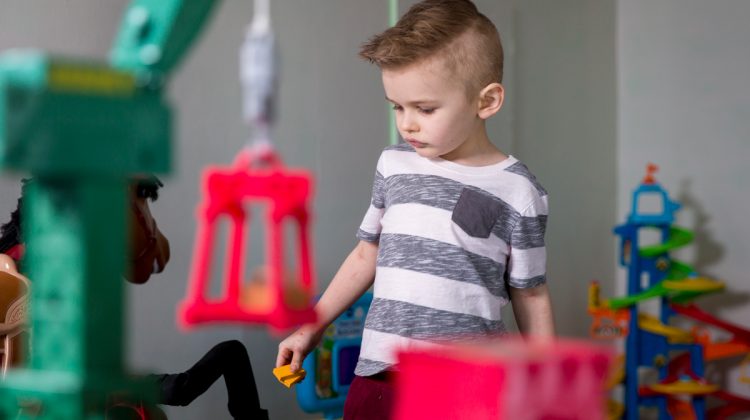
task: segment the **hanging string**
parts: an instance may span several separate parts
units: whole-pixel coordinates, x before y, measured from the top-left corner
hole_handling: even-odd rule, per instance
[[[275,117],[275,103],[277,87],[277,56],[275,46],[275,38],[272,31],[270,13],[270,0],[255,0],[253,20],[247,28],[245,38],[240,50],[240,76],[243,92],[243,120],[250,127],[251,133],[247,146],[249,150],[273,150],[271,130]]]

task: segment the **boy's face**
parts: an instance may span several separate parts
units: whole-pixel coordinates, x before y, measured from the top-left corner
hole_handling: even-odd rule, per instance
[[[420,156],[430,158],[440,157],[449,160],[460,160],[480,139],[482,120],[478,115],[478,102],[471,101],[467,96],[465,87],[461,81],[456,81],[438,60],[434,60],[424,63],[420,63],[397,69],[382,69],[382,79],[387,99],[392,103],[395,111],[397,128],[404,141],[410,144]]]

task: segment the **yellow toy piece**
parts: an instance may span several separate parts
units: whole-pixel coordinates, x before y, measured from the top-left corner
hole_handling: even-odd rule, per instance
[[[607,420],[620,420],[624,414],[625,408],[624,404],[613,400],[607,400]]]
[[[599,309],[603,309],[606,307],[601,303],[600,292],[600,286],[598,281],[591,281],[588,292],[588,308],[589,312],[595,311]]]
[[[740,381],[747,384],[750,384],[750,354],[748,354],[743,360],[741,366],[741,370]]]
[[[644,330],[652,333],[666,337],[671,344],[680,343],[693,343],[693,337],[691,333],[687,331],[674,327],[663,324],[659,319],[649,314],[642,313],[638,315],[639,327]]]
[[[664,280],[661,285],[666,289],[672,291],[699,292],[712,292],[726,288],[723,282],[714,280],[707,278],[700,277],[698,278],[691,278],[679,280]]]
[[[291,371],[290,365],[285,365],[273,369],[273,373],[278,380],[284,385],[288,388],[297,383],[302,381],[306,375],[306,371],[301,368],[295,372]]]
[[[620,384],[624,381],[625,375],[625,355],[621,354],[616,357],[610,371],[609,376],[606,383],[606,388],[611,389]]]
[[[695,395],[701,395],[710,394],[719,390],[719,386],[693,380],[678,380],[670,383],[651,385],[649,388],[654,391],[659,393],[672,395],[676,394]]]

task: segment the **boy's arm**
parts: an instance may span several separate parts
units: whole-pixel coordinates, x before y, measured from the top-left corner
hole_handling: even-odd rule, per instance
[[[295,371],[300,368],[304,357],[317,345],[325,330],[337,317],[367,291],[374,281],[376,263],[378,248],[377,244],[364,241],[360,241],[343,263],[316,305],[315,309],[319,318],[316,323],[304,325],[279,344],[276,367],[291,363],[291,370]]]
[[[550,298],[548,288],[546,283],[536,287],[524,289],[510,287],[510,293],[513,310],[520,333],[525,336],[540,337],[553,337],[555,334],[555,330]]]

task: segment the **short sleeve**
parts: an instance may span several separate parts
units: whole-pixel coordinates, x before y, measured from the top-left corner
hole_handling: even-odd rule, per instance
[[[512,231],[510,243],[510,250],[507,274],[508,285],[515,288],[532,288],[546,283],[546,255],[545,236],[548,214],[548,203],[547,194],[538,197],[522,211]]]
[[[381,153],[377,166],[373,183],[371,201],[366,213],[357,233],[357,238],[364,241],[371,242],[379,242],[381,228],[381,220],[385,210],[385,183],[383,155]]]

